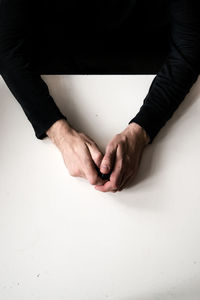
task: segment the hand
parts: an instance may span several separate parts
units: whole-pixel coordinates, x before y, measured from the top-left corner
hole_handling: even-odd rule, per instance
[[[113,139],[109,143],[106,148],[106,152],[100,166],[100,170],[103,174],[112,171],[110,177],[110,181],[107,181],[104,185],[95,186],[95,190],[96,189],[103,192],[107,192],[109,191],[113,192],[120,191],[136,176],[139,166],[142,154],[145,146],[149,143],[150,139],[145,130],[141,126],[136,123],[132,122],[128,126],[122,133],[115,135]]]
[[[71,176],[78,177],[82,177],[88,180],[90,184],[95,185],[103,184],[107,181],[100,178],[94,164],[100,168],[101,161],[103,157],[103,155],[98,148],[98,147],[93,140],[83,133],[78,132],[74,129],[64,120],[60,120],[55,122],[51,128],[47,131],[47,135],[50,137],[54,144],[58,147],[62,154],[64,162]]]

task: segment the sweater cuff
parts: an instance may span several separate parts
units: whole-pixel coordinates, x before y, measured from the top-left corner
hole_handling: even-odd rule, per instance
[[[43,139],[46,137],[47,137],[46,131],[57,121],[61,119],[63,119],[67,120],[67,118],[60,112],[58,112],[53,116],[54,117],[47,120],[44,120],[44,123],[39,125],[36,127],[34,127],[35,135],[37,138],[42,140]]]
[[[140,110],[133,119],[132,118],[128,124],[134,122],[138,124],[145,129],[146,133],[149,135],[150,139],[149,143],[147,144],[151,144],[153,141],[155,137],[163,126],[165,125],[166,121],[167,120],[163,120],[156,112],[152,111],[152,109],[145,105],[143,105],[140,109]]]

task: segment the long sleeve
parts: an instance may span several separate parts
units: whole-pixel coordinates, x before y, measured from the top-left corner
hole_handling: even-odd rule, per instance
[[[46,84],[38,74],[31,69],[30,56],[30,51],[28,47],[27,38],[33,24],[31,23],[32,11],[31,3],[34,1],[18,0],[0,0],[0,74],[13,95],[20,104],[24,112],[31,123],[38,139],[42,139],[47,136],[46,132],[54,122],[60,119],[67,119],[59,110],[50,94]],[[37,22],[37,17],[35,17],[35,22]]]
[[[200,12],[197,0],[171,0],[169,8],[170,18],[170,43],[169,52],[161,68],[153,80],[147,94],[139,111],[133,119],[128,124],[132,122],[137,123],[145,129],[150,138],[150,145],[159,131],[171,117],[180,104],[188,93],[200,74]]]

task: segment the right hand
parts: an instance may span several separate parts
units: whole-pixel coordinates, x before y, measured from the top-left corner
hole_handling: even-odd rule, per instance
[[[84,133],[78,132],[74,129],[64,120],[59,120],[53,124],[47,132],[47,134],[58,148],[61,152],[65,164],[71,176],[76,177],[82,177],[86,179],[93,185],[101,185],[105,184],[106,180],[101,179],[98,175],[95,165],[100,168],[101,162],[103,158],[103,155],[94,141],[86,135]]]

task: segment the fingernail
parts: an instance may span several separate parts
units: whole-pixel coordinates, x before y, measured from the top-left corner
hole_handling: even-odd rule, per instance
[[[103,165],[100,167],[106,171],[110,170],[108,169],[110,168],[106,165]]]

